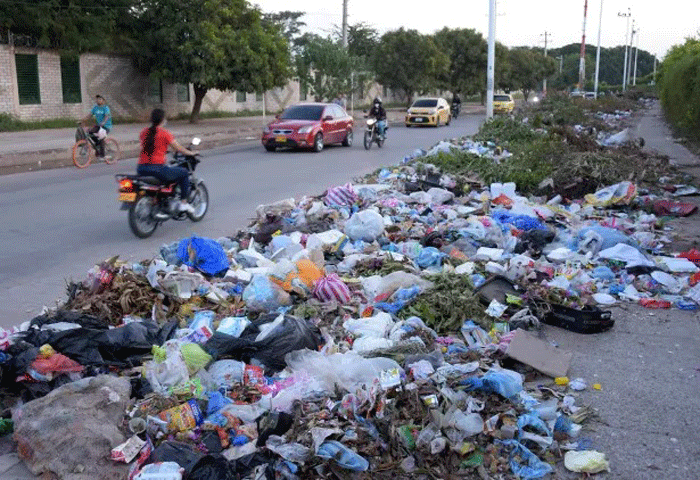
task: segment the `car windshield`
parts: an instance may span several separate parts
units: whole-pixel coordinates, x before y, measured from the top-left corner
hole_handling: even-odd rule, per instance
[[[507,95],[494,95],[494,101],[499,101],[503,102],[510,101],[510,97]]]
[[[319,120],[325,107],[321,105],[296,105],[288,108],[284,110],[279,119],[290,120]]]
[[[414,105],[411,106],[420,108],[421,107],[425,108],[428,107],[436,107],[438,102],[437,99],[420,99],[422,100],[417,100],[412,104]]]

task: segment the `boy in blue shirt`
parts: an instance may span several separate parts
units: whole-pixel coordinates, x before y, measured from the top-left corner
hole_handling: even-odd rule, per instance
[[[97,103],[92,108],[90,114],[86,119],[95,118],[96,125],[89,129],[88,133],[95,135],[102,127],[108,134],[112,127],[112,118],[110,109],[102,96],[98,94],[95,98]],[[96,155],[99,159],[104,157],[104,143],[102,139],[97,138],[96,144],[97,150]]]

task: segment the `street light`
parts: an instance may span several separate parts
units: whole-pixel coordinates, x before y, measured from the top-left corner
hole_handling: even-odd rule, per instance
[[[627,57],[628,53],[627,48],[627,41],[629,29],[629,20],[631,16],[631,10],[629,7],[627,13],[618,12],[618,17],[625,17],[627,20],[626,24],[625,39],[624,61],[623,74],[622,85],[623,93],[626,89],[627,67]]]
[[[594,83],[594,96],[597,100],[598,94],[598,89],[599,73],[600,61],[601,39],[602,16],[603,8],[603,0],[601,0],[599,19],[598,40],[596,58],[595,78]]]

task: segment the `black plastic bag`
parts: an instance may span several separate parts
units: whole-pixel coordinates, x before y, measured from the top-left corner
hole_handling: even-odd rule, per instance
[[[230,462],[233,469],[242,479],[249,474],[253,469],[261,465],[267,465],[265,472],[265,478],[269,480],[275,480],[275,475],[273,466],[276,460],[276,458],[267,453],[255,452],[248,455],[241,457]]]
[[[165,441],[153,450],[146,464],[161,462],[175,462],[185,470],[183,478],[187,478],[193,468],[202,458],[204,454],[196,450],[191,446],[184,443],[173,441]]]
[[[192,468],[186,480],[237,480],[239,477],[230,462],[220,454],[209,454],[201,458]]]

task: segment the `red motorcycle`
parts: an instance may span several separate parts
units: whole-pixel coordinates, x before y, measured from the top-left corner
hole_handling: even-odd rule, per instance
[[[165,183],[153,176],[145,176],[134,174],[116,174],[115,178],[119,185],[118,190],[119,194],[118,201],[122,202],[121,209],[128,210],[129,227],[138,238],[146,238],[152,235],[160,224],[169,219],[183,221],[189,218],[193,222],[202,221],[208,209],[209,201],[208,191],[203,181],[193,175],[195,170],[200,161],[199,155],[190,156],[175,152],[169,164],[175,166],[186,168],[189,172],[189,178],[191,187],[188,201],[194,208],[194,213],[182,212],[177,209],[180,202],[179,188],[177,182]],[[195,137],[190,147],[199,145],[200,140]]]

